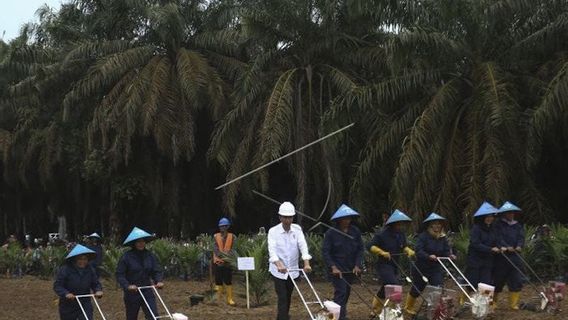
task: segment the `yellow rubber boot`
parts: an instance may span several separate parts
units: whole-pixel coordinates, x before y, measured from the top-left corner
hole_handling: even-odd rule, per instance
[[[497,309],[498,305],[498,301],[499,293],[495,292],[494,292],[492,301],[491,301],[490,305],[492,309],[493,310]]]
[[[234,300],[233,299],[233,289],[232,285],[228,285],[226,286],[227,298],[227,304],[231,305],[229,306],[234,306],[235,304]]]
[[[406,298],[404,309],[405,312],[410,315],[416,315],[415,306],[416,300],[417,299],[409,294],[408,294]]]
[[[519,310],[519,304],[520,296],[520,292],[511,292],[509,301],[510,303],[510,308],[514,310]]]
[[[466,295],[462,292],[459,297],[459,305],[462,306],[467,302],[469,301]]]
[[[372,305],[372,309],[373,309],[371,314],[370,317],[373,318],[377,317],[382,312],[383,306],[383,301],[377,297],[376,296],[373,298]]]
[[[223,297],[223,286],[219,285],[216,285],[214,288],[214,289],[216,293],[216,300],[218,301],[222,301]]]

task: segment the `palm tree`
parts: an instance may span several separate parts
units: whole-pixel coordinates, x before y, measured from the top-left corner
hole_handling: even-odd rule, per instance
[[[199,13],[203,10],[201,1],[148,1],[144,7],[129,11],[139,15],[133,19],[139,23],[134,28],[139,34],[131,39],[108,41],[88,41],[78,45],[68,53],[64,60],[64,65],[79,60],[92,60],[91,65],[86,75],[75,84],[64,100],[67,118],[72,112],[78,112],[77,102],[87,98],[95,98],[99,102],[95,108],[89,131],[90,143],[112,153],[114,161],[127,163],[132,151],[132,139],[139,137],[151,137],[161,154],[171,158],[174,162],[182,158],[188,161],[192,157],[195,146],[195,117],[198,110],[205,109],[214,117],[222,112],[225,84],[196,44],[196,37],[200,31]]]
[[[195,122],[200,110],[207,109],[206,117],[217,118],[223,107],[225,84],[204,56],[205,50],[198,48],[197,39],[205,17],[203,1],[150,1],[143,4],[139,2],[105,2],[85,0],[66,5],[56,14],[46,8],[42,9],[40,24],[29,28],[33,43],[29,46],[24,44],[10,56],[9,66],[22,68],[22,80],[11,88],[9,98],[2,101],[17,113],[28,112],[20,123],[7,129],[13,132],[4,168],[8,174],[23,183],[22,189],[31,193],[42,192],[49,199],[61,199],[50,205],[57,212],[57,203],[69,203],[65,192],[52,194],[50,190],[73,190],[78,209],[66,208],[70,213],[83,211],[82,218],[77,217],[76,222],[87,222],[93,210],[91,196],[102,199],[100,214],[108,217],[113,230],[121,230],[112,226],[121,223],[115,211],[139,211],[148,200],[145,196],[151,192],[156,195],[150,198],[154,209],[159,203],[168,212],[179,212],[182,179],[176,175],[176,165],[181,158],[189,162],[195,150]],[[44,191],[36,189],[36,178],[40,181]],[[119,21],[113,18],[117,14],[125,18]]]
[[[373,63],[384,51],[375,44],[383,40],[383,32],[376,27],[376,19],[361,7],[349,7],[346,1],[328,1],[297,0],[293,1],[245,1],[238,7],[239,17],[235,30],[239,31],[246,44],[245,58],[249,63],[239,71],[234,84],[233,107],[218,125],[214,134],[209,155],[228,170],[227,181],[287,153],[349,122],[348,116],[331,124],[322,118],[332,105],[351,98],[358,85],[366,83],[365,77],[381,69]],[[253,188],[260,188],[266,191],[270,187],[289,199],[295,195],[295,202],[298,208],[312,213],[321,211],[328,188],[328,176],[333,187],[331,203],[337,203],[344,198],[343,181],[349,157],[344,156],[348,143],[342,144],[335,138],[287,159],[285,164],[271,172],[288,172],[282,177],[269,180],[270,170],[262,171],[252,179],[241,180],[227,186],[224,190],[224,207],[233,214],[238,195]],[[243,129],[243,122],[248,125]]]
[[[566,85],[566,58],[558,58],[558,53],[566,50],[567,6],[563,1],[423,1],[415,10],[415,20],[398,24],[396,35],[388,45],[386,61],[393,73],[390,78],[365,88],[375,94],[386,113],[373,117],[384,127],[370,128],[368,141],[352,183],[351,194],[356,199],[378,181],[368,177],[384,171],[381,162],[398,158],[390,192],[392,206],[406,209],[419,219],[430,211],[438,211],[449,216],[452,223],[457,224],[467,218],[485,198],[498,205],[509,199],[517,201],[529,212],[534,213],[529,220],[546,218],[549,212],[527,166],[527,161],[534,158],[535,152],[527,150],[526,137],[537,140],[550,122],[563,121],[560,111],[566,104],[566,94],[558,94]],[[544,66],[555,71],[547,74],[537,71]],[[530,142],[532,148],[539,143]]]

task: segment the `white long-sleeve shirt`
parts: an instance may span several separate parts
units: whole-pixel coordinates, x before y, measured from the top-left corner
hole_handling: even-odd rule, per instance
[[[312,258],[309,252],[307,243],[301,227],[296,224],[291,224],[290,231],[285,231],[281,223],[269,229],[267,238],[268,240],[269,262],[269,272],[275,277],[283,280],[287,280],[288,274],[279,272],[275,263],[280,260],[287,269],[299,269],[299,258],[301,253],[302,260],[309,260]],[[295,280],[299,275],[299,271],[294,271],[289,273]]]

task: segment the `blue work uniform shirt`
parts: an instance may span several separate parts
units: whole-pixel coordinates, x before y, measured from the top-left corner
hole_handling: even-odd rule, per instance
[[[69,293],[76,295],[83,295],[102,290],[102,286],[94,269],[89,265],[84,268],[79,268],[69,263],[65,263],[58,271],[53,288],[56,293],[60,298],[65,299],[65,296]],[[73,303],[77,303],[73,301]]]
[[[523,225],[517,221],[508,222],[502,219],[497,221],[495,226],[498,233],[500,237],[501,242],[501,246],[507,247],[511,247],[515,248],[524,246],[525,238],[525,234]]]
[[[386,226],[385,228],[375,234],[371,241],[367,247],[368,251],[372,246],[377,246],[383,250],[390,253],[392,259],[398,263],[399,257],[407,245],[406,235],[402,232],[396,231],[392,227]],[[394,266],[396,265],[393,262],[388,260],[381,256],[378,256],[377,265],[378,266],[382,264],[390,264]]]
[[[436,238],[426,230],[418,235],[416,243],[416,253],[417,259],[416,266],[421,270],[425,269],[436,270],[441,267],[438,261],[433,261],[429,259],[429,255],[434,255],[438,257],[448,257],[450,254],[450,247],[446,236]]]
[[[119,284],[126,292],[129,285],[135,285],[139,287],[152,285],[152,279],[154,283],[161,282],[163,279],[163,274],[158,262],[154,254],[147,250],[141,250],[132,249],[132,250],[125,252],[120,259],[117,266],[116,277]]]
[[[98,291],[102,291],[102,286],[94,269],[90,264],[83,268],[79,268],[71,263],[65,263],[58,271],[53,287],[54,291],[59,297],[59,311],[61,318],[65,319],[70,318],[78,318],[83,319],[82,312],[76,299],[67,299],[65,296],[70,293],[76,295],[87,295]],[[81,302],[88,317],[92,317],[92,306],[89,298],[82,298]]]
[[[467,264],[472,267],[481,265],[490,266],[493,264],[494,254],[491,249],[494,247],[500,247],[500,238],[494,225],[488,225],[479,223],[475,223],[471,229],[470,234],[470,242],[468,248],[468,260]]]
[[[329,229],[325,234],[322,249],[322,253],[326,266],[330,270],[332,266],[336,266],[341,272],[351,272],[355,266],[361,267],[364,247],[362,240],[361,231],[355,225],[350,225],[348,230],[346,233],[354,239],[352,239],[334,229]]]

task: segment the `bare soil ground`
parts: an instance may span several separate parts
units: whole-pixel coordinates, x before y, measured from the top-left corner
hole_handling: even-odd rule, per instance
[[[209,282],[179,281],[166,281],[166,286],[161,293],[171,312],[179,312],[187,315],[191,319],[227,319],[236,320],[275,319],[276,306],[272,284],[269,282],[268,305],[246,309],[246,302],[245,289],[243,285],[235,285],[237,307],[230,307],[224,304],[216,304],[208,300],[190,308],[189,298],[190,294],[200,294],[206,292],[209,288]],[[31,277],[26,277],[19,279],[0,278],[0,320],[38,319],[51,320],[59,319],[57,310],[56,297],[52,289],[52,282]],[[103,280],[104,291],[105,295],[99,302],[108,320],[124,319],[124,309],[122,299],[122,292],[111,280]],[[568,319],[568,312],[563,311],[555,315],[543,313],[536,313],[524,310],[518,311],[511,311],[506,309],[506,292],[501,299],[498,310],[490,318],[495,319],[527,320],[532,319]],[[352,293],[349,304],[349,320],[368,319],[369,310],[367,305],[361,301],[356,294]],[[298,295],[294,292],[291,313],[293,320],[310,319]],[[333,297],[333,290],[330,284],[326,282],[318,282],[314,284],[323,300]],[[355,290],[367,301],[371,301],[371,294],[360,286],[356,286]],[[526,287],[523,292],[524,299],[535,295],[531,288]],[[465,313],[459,319],[472,319],[471,314]],[[144,319],[141,312],[139,319]]]

